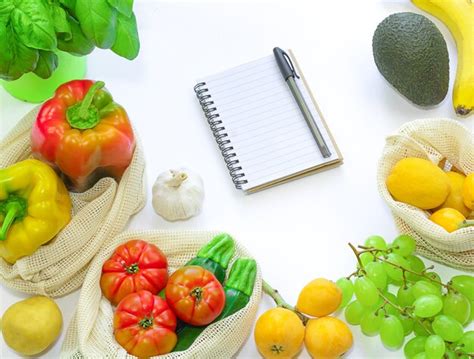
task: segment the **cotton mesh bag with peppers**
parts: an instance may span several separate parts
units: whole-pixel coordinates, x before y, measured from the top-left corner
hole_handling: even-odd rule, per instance
[[[45,161],[58,168],[62,174],[70,190],[81,192],[93,186],[100,178],[109,176],[119,180],[131,162],[135,146],[134,134],[125,109],[114,101],[110,93],[104,89],[104,83],[100,81],[95,82],[90,80],[74,80],[60,86],[56,91],[54,97],[44,103],[39,111],[36,121],[33,126],[31,140],[33,153],[36,157]]]
[[[33,159],[29,159],[0,170],[0,256],[10,264],[14,264],[18,259],[32,254],[42,245],[52,240],[71,219],[71,200],[64,184],[54,171],[45,163]]]

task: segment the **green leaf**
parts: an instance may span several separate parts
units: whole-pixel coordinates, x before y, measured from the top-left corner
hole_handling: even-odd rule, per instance
[[[7,80],[14,80],[19,78],[25,73],[32,71],[36,66],[39,55],[37,50],[29,48],[23,44],[15,33],[10,22],[9,24],[0,23],[0,78]]]
[[[36,67],[33,72],[43,79],[49,78],[57,67],[58,65],[58,57],[54,52],[48,51],[39,50],[39,57],[37,62]]]
[[[69,53],[75,55],[79,56],[86,55],[90,53],[94,50],[94,46],[93,42],[86,37],[76,19],[69,15],[67,15],[67,20],[69,24],[71,31],[71,39],[67,41],[58,37],[58,49]]]
[[[11,13],[14,8],[13,0],[3,0],[1,1],[0,2],[0,22],[2,22],[7,23],[10,18]]]
[[[115,41],[116,35],[117,14],[117,10],[109,6],[106,0],[76,0],[76,14],[82,30],[87,37],[94,42],[97,47],[105,49],[111,48]]]
[[[69,14],[74,17],[76,17],[76,11],[75,13],[76,5],[76,0],[59,0],[59,3],[62,8]]]
[[[70,25],[67,19],[67,14],[65,10],[58,5],[51,5],[51,14],[53,21],[55,31],[58,37],[69,41],[72,37]]]
[[[130,60],[132,60],[137,57],[140,49],[140,45],[137,27],[136,19],[134,14],[129,18],[121,14],[119,14],[117,18],[117,35],[115,43],[112,47],[112,51],[121,56]]]
[[[46,50],[54,50],[57,46],[53,22],[48,10],[42,0],[16,0],[15,7],[11,15],[14,29],[20,40],[25,45],[31,48]]]
[[[119,12],[127,17],[131,16],[133,12],[133,6],[134,0],[107,0],[108,3]]]
[[[67,9],[72,11],[75,10],[76,2],[76,0],[59,0],[60,4]]]

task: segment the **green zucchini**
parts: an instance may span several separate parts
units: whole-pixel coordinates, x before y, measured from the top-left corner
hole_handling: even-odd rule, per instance
[[[198,265],[208,270],[215,275],[219,282],[223,283],[226,276],[226,270],[232,257],[233,257],[235,250],[235,243],[231,236],[225,233],[223,233],[214,237],[212,240],[199,250],[196,257],[190,260],[186,265]]]
[[[227,317],[235,313],[247,305],[253,292],[257,271],[256,261],[254,259],[246,258],[238,258],[233,265],[227,281],[226,282],[224,288],[226,295],[226,302],[223,311],[216,321]]]
[[[224,288],[226,296],[226,301],[225,306],[221,314],[213,323],[230,316],[245,307],[249,302],[254,288],[257,271],[257,266],[254,259],[246,258],[240,258],[235,261],[232,267],[228,278],[225,284]],[[206,326],[200,327],[185,325],[177,328],[178,341],[173,351],[174,352],[187,350],[204,330]]]

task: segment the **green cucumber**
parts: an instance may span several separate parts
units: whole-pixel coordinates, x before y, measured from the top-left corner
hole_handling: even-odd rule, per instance
[[[226,295],[226,303],[222,313],[216,320],[219,320],[227,317],[235,313],[247,305],[253,292],[257,271],[256,261],[254,259],[246,258],[238,258],[233,265],[227,281],[226,282],[224,288]]]
[[[196,257],[190,260],[186,265],[197,265],[206,269],[215,275],[219,282],[223,283],[226,275],[226,270],[232,257],[233,257],[235,250],[235,243],[231,236],[225,233],[223,233],[214,237],[212,240],[199,250]]]
[[[225,284],[224,289],[226,296],[226,301],[224,309],[217,319],[213,323],[230,316],[245,307],[249,302],[254,288],[257,271],[256,260],[248,258],[240,258],[235,261],[232,267],[228,278]],[[204,330],[206,326],[200,327],[185,325],[178,328],[176,332],[178,336],[178,340],[177,344],[173,350],[175,352],[187,350]]]

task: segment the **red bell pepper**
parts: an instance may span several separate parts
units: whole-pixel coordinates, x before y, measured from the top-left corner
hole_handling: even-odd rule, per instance
[[[110,93],[104,89],[104,83],[100,81],[96,82],[89,80],[74,80],[60,86],[56,91],[54,97],[44,103],[38,113],[36,121],[33,126],[31,139],[33,155],[55,166],[64,174],[67,185],[72,191],[82,191],[89,188],[101,177],[111,176],[119,180],[124,172],[131,162],[135,146],[135,139],[125,108],[114,102]]]

